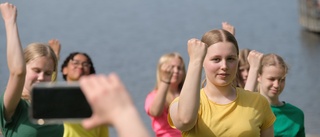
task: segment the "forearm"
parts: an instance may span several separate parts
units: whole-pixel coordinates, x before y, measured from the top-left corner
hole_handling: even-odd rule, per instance
[[[273,125],[268,128],[267,129],[261,130],[260,137],[274,137],[274,130]]]
[[[16,23],[9,23],[5,22],[6,31],[7,39],[7,61],[10,74],[4,97],[5,117],[7,120],[11,118],[21,97],[22,92],[25,79],[26,71],[26,67],[24,58],[21,45],[20,42],[18,33],[18,29]]]
[[[122,115],[118,116],[113,123],[112,123],[115,128],[117,131],[119,137],[150,137],[150,136],[146,128],[141,119],[139,114],[135,108],[136,107],[132,107],[129,109],[127,109],[123,112],[120,113],[124,115]]]
[[[159,83],[159,88],[157,90],[155,94],[156,94],[153,101],[152,102],[150,106],[149,111],[150,115],[155,116],[155,117],[161,115],[165,106],[166,100],[166,96],[168,91],[169,85],[169,84],[162,82]]]
[[[18,33],[18,28],[16,23],[5,23],[6,32],[7,38],[7,61],[9,70],[11,74],[20,75],[25,75],[26,71],[26,67],[25,60],[23,54],[22,45],[21,47],[20,39]]]
[[[197,119],[197,115],[199,107],[200,93],[200,83],[201,79],[202,65],[201,61],[197,61],[199,62],[190,62],[189,64],[187,73],[183,88],[182,89],[179,100],[178,105],[178,113],[177,111],[178,120],[184,125],[188,125],[185,127],[193,126]]]
[[[244,89],[247,90],[255,92],[256,90],[257,81],[258,73],[258,69],[254,68],[250,68],[249,71],[248,76]]]

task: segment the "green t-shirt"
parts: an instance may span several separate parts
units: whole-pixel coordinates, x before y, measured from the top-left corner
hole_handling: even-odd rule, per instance
[[[304,117],[304,115],[303,111],[296,107],[288,103],[284,103],[284,105],[280,106],[271,106],[272,110],[276,117],[276,120],[274,124],[274,133],[275,137],[305,137]]]
[[[0,103],[1,107],[0,114],[1,119],[0,120],[0,125],[2,132],[3,136],[8,137],[62,137],[63,135],[64,128],[62,124],[60,125],[40,125],[34,124],[29,121],[28,114],[28,109],[30,105],[26,100],[21,99],[17,107],[15,112],[10,121],[6,121],[4,115],[3,94],[0,99]]]

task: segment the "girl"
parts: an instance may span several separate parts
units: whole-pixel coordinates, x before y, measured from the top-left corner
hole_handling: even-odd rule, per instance
[[[157,81],[154,90],[149,93],[146,99],[145,104],[145,108],[146,112],[150,117],[152,121],[152,127],[157,137],[181,137],[181,132],[178,130],[170,127],[167,121],[167,117],[169,104],[173,101],[173,99],[179,96],[185,77],[185,67],[184,62],[180,54],[173,52],[175,53],[169,53],[162,56],[159,60],[157,68]]]
[[[78,52],[74,52],[69,54],[69,55],[64,61],[61,67],[61,71],[63,75],[63,79],[69,82],[79,81],[79,80],[82,76],[86,76],[91,74],[95,74],[95,69],[93,65],[93,63],[90,57],[85,53]],[[64,137],[84,137],[82,136],[89,137],[108,137],[109,135],[107,126],[102,126],[89,130],[84,129],[81,125],[82,124],[70,123],[64,123]]]
[[[279,56],[275,54],[268,54],[263,57],[259,71],[258,79],[260,92],[263,96],[267,98],[271,106],[271,108],[277,119],[274,124],[274,133],[276,137],[280,136],[301,137],[305,137],[304,119],[304,115],[303,111],[289,103],[284,102],[279,100],[279,97],[283,90],[285,86],[286,75],[288,71],[288,67],[283,59]]]
[[[186,78],[180,96],[171,103],[169,110],[169,124],[182,131],[183,137],[188,137],[209,136],[213,137],[228,136],[241,136],[246,137],[250,136],[273,137],[273,122],[276,120],[270,108],[267,101],[264,97],[257,93],[246,91],[240,88],[236,88],[232,85],[237,72],[238,64],[238,45],[234,36],[226,30],[211,30],[203,35],[202,40],[192,39],[188,40],[188,51],[190,59]],[[200,88],[200,81],[203,66],[205,73],[205,79],[206,83],[203,88]]]
[[[30,106],[30,91],[33,84],[40,82],[46,82],[51,81],[52,75],[56,70],[57,62],[57,58],[53,50],[48,45],[39,43],[33,43],[27,46],[23,52],[22,49],[19,37],[16,19],[17,15],[17,11],[14,5],[7,3],[2,3],[0,7],[6,30],[7,40],[7,62],[10,73],[6,89],[0,100],[1,109],[0,110],[0,123],[3,135],[7,137],[44,137],[42,136],[51,137],[61,137],[63,134],[63,125],[57,125],[43,126],[34,124],[29,121],[28,114],[28,109]]]

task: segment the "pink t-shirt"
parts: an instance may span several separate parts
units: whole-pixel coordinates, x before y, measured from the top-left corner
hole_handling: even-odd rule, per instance
[[[152,102],[153,101],[156,94],[156,90],[154,90],[147,95],[145,103],[145,109],[147,113],[151,119],[152,123],[152,127],[154,131],[155,132],[157,137],[180,137],[182,136],[180,131],[177,129],[172,128],[168,123],[167,119],[168,113],[168,109],[167,105],[164,109],[164,111],[160,116],[156,117],[151,116],[149,112],[149,109]]]

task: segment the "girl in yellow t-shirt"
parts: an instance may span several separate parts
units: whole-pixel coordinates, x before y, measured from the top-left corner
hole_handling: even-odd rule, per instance
[[[61,70],[61,71],[63,75],[63,79],[67,81],[78,81],[82,75],[83,76],[93,74],[95,74],[95,70],[91,59],[86,53],[77,52],[73,52],[65,59],[62,65]],[[84,129],[81,124],[68,123],[64,123],[64,137],[108,137],[109,135],[107,126],[102,126],[89,130]]]
[[[238,53],[239,51],[237,42],[234,36],[229,32],[225,30],[212,30],[205,33],[201,40],[195,39],[190,39],[188,42],[189,64],[185,81],[180,96],[170,104],[168,121],[171,125],[182,131],[183,137],[212,136],[210,137],[231,136],[254,136],[269,137],[273,136],[273,125],[275,118],[267,101],[264,97],[257,93],[246,91],[240,88],[235,88],[233,82],[235,79],[238,67]],[[206,84],[201,88],[200,83],[202,70],[202,66],[204,68]]]

